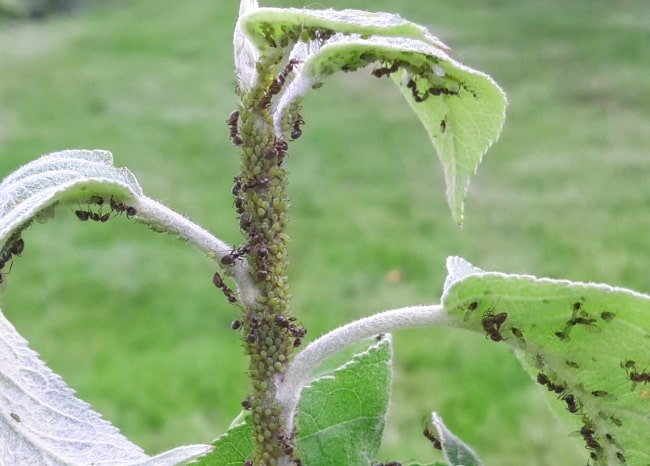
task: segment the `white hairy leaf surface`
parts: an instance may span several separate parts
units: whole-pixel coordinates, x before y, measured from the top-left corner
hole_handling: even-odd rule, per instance
[[[178,448],[154,457],[149,457],[137,446],[120,434],[119,430],[105,420],[86,403],[76,398],[73,391],[39,359],[38,354],[29,348],[26,342],[0,312],[0,463],[4,466],[47,465],[108,465],[112,466],[131,465],[163,466],[180,464],[209,451],[212,447],[205,445],[197,445]]]

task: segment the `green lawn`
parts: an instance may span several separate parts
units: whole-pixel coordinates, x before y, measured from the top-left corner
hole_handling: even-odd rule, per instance
[[[349,320],[392,307],[439,301],[447,255],[461,255],[484,269],[602,282],[649,292],[646,252],[650,249],[650,80],[650,29],[644,0],[504,1],[405,2],[371,1],[373,9],[397,12],[430,28],[452,47],[454,57],[493,76],[509,95],[508,117],[502,138],[487,155],[469,190],[464,229],[457,230],[446,206],[441,168],[421,126],[388,80],[376,80],[367,72],[335,78],[305,100],[305,135],[292,146],[288,165],[292,173],[291,275],[294,312],[313,337]],[[235,105],[231,39],[237,2],[142,0],[135,2],[110,2],[103,8],[35,23],[0,23],[0,174],[4,175],[41,154],[65,148],[106,148],[137,175],[147,195],[160,199],[232,243],[241,242],[229,189],[239,163],[224,120]],[[134,441],[153,453],[184,443],[210,441],[226,429],[247,392],[246,363],[230,323],[237,313],[211,284],[212,267],[206,259],[170,237],[154,234],[123,218],[104,224],[82,224],[64,207],[53,221],[27,231],[25,255],[16,261],[1,300],[3,311],[54,371]],[[380,459],[425,461],[438,458],[420,434],[426,413],[434,410],[492,466],[584,464],[587,454],[547,410],[541,389],[527,377],[507,348],[474,334],[444,329],[399,331],[394,337],[396,365],[392,408]],[[366,8],[369,2],[338,0],[309,7]],[[284,0],[272,6],[303,6]],[[398,282],[387,279],[399,271]]]

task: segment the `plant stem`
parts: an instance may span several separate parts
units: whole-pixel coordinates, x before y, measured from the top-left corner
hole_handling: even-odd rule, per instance
[[[233,251],[231,246],[214,236],[209,232],[198,225],[162,204],[152,199],[143,196],[135,199],[133,204],[137,209],[137,220],[148,225],[154,229],[172,234],[194,245],[209,257],[221,264],[221,260]],[[252,281],[247,260],[238,260],[228,268],[228,272],[233,278],[239,290],[239,299],[243,305],[250,305],[256,302],[259,291]]]

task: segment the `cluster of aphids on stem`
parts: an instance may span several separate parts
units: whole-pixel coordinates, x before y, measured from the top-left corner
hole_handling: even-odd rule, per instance
[[[4,283],[4,275],[9,274],[13,263],[13,257],[16,256],[20,257],[24,249],[25,244],[19,233],[15,233],[10,238],[4,248],[0,252],[0,284]],[[5,267],[10,261],[11,263],[8,272],[4,272]]]
[[[274,78],[264,96],[259,101],[257,106],[261,109],[269,108],[272,98],[276,95],[280,93],[287,79],[296,65],[297,65],[301,62],[296,59],[290,59],[280,73]]]
[[[108,221],[112,214],[118,215],[125,213],[127,218],[131,219],[138,213],[135,207],[127,205],[111,196],[109,199],[110,211],[104,213],[103,208],[106,200],[99,196],[92,196],[87,203],[99,206],[99,211],[97,212],[90,210],[82,210],[81,208],[75,211],[76,217],[81,221],[85,221],[92,220],[98,222],[104,223]]]
[[[302,466],[302,461],[298,457],[293,456],[295,449],[295,435],[288,435],[284,433],[277,434],[277,439],[281,445],[282,451],[285,455],[291,457],[291,462],[296,466]],[[243,466],[253,466],[254,464],[253,460],[246,460],[243,462]]]

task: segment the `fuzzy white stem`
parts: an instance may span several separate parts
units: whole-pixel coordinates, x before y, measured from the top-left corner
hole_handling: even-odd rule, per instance
[[[441,305],[424,305],[407,307],[383,312],[355,321],[334,330],[322,336],[310,344],[298,354],[289,366],[282,380],[278,382],[277,398],[283,409],[283,416],[287,432],[292,432],[294,425],[294,416],[301,391],[311,380],[311,373],[323,360],[347,346],[358,341],[375,336],[381,333],[388,333],[399,329],[432,325],[449,325],[451,321]]]
[[[152,199],[143,196],[136,199],[134,206],[137,210],[136,218],[144,223],[150,224],[154,229],[172,234],[192,244],[217,263],[233,278],[238,288],[240,301],[247,306],[252,305],[259,293],[250,275],[247,261],[243,258],[238,258],[232,266],[223,266],[220,261],[225,256],[232,253],[232,246],[217,238],[209,232],[171,209]]]

